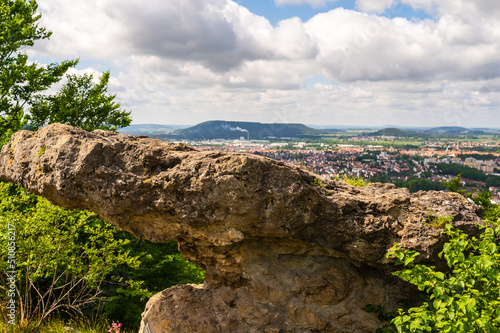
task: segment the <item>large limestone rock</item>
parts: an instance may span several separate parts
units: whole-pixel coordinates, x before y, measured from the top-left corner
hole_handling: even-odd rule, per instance
[[[454,193],[422,192],[412,195],[406,190],[380,184],[360,188],[322,178],[287,164],[251,155],[214,152],[198,152],[186,145],[165,143],[158,140],[99,131],[90,133],[64,125],[54,124],[35,132],[19,131],[0,153],[0,178],[20,185],[64,207],[88,209],[97,213],[105,220],[142,238],[157,242],[176,239],[183,256],[206,270],[205,285],[183,285],[170,288],[154,296],[146,306],[140,332],[277,332],[373,332],[382,325],[375,315],[361,309],[368,304],[382,305],[388,310],[395,309],[397,301],[413,293],[413,289],[388,273],[394,266],[383,256],[395,241],[422,252],[421,261],[440,265],[437,255],[444,241],[439,230],[428,225],[429,216],[453,216],[453,224],[470,233],[475,233],[480,222],[478,207]]]

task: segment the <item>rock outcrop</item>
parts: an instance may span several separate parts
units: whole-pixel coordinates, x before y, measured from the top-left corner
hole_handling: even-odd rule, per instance
[[[156,295],[146,305],[140,332],[277,332],[373,332],[382,325],[375,315],[361,309],[368,304],[382,305],[388,310],[394,309],[398,300],[413,293],[413,288],[389,274],[394,265],[383,256],[395,241],[421,252],[420,261],[439,265],[437,254],[445,240],[437,229],[427,224],[433,216],[453,216],[453,224],[470,233],[476,233],[480,222],[478,207],[454,193],[424,192],[411,194],[405,189],[396,189],[392,185],[374,184],[361,188],[326,179],[287,164],[252,155],[197,151],[185,144],[172,144],[144,137],[134,137],[102,131],[86,132],[69,126],[54,124],[33,132],[17,132],[0,153],[0,178],[20,185],[64,207],[87,209],[97,213],[105,220],[139,237],[159,242],[175,239],[183,256],[206,270],[206,284],[174,286]]]

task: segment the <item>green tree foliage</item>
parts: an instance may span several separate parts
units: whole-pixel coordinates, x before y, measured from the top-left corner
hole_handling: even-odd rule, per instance
[[[404,280],[416,285],[421,290],[427,294],[422,306],[398,311],[398,315],[391,322],[398,332],[480,332],[491,333],[500,331],[500,253],[497,241],[500,236],[500,207],[491,203],[491,192],[485,191],[473,194],[461,190],[460,176],[444,183],[450,191],[460,193],[483,207],[485,215],[485,226],[479,226],[484,230],[479,238],[471,237],[447,223],[443,223],[444,228],[443,233],[447,235],[449,241],[445,243],[439,256],[445,259],[450,270],[440,271],[433,267],[418,264],[414,262],[419,253],[401,248],[397,243],[389,250],[387,257],[396,256],[396,264],[405,266],[404,270],[393,273]]]
[[[0,5],[0,146],[6,142],[12,134],[23,127],[27,122],[25,110],[39,93],[43,92],[54,83],[60,80],[69,67],[75,66],[78,61],[65,61],[60,64],[53,63],[47,66],[42,66],[36,63],[30,63],[26,54],[23,50],[34,45],[35,41],[49,38],[52,33],[43,28],[39,27],[37,23],[41,16],[37,12],[38,5],[35,0],[28,1],[24,0],[1,0]]]
[[[99,219],[94,213],[76,210],[72,211],[53,206],[43,198],[29,193],[15,185],[0,182],[0,236],[2,244],[6,244],[9,224],[16,227],[16,259],[18,272],[16,278],[18,310],[17,317],[22,325],[34,329],[53,314],[61,315],[65,311],[88,313],[99,304],[107,316],[137,329],[146,302],[153,294],[178,283],[203,283],[204,273],[198,267],[183,260],[175,242],[156,244],[139,240],[127,233],[119,230]],[[0,146],[8,141],[12,133],[20,129],[30,120],[33,129],[55,122],[65,123],[88,130],[101,129],[113,130],[131,124],[130,112],[120,110],[120,105],[114,101],[115,95],[108,94],[109,72],[104,73],[95,84],[92,75],[67,75],[68,80],[59,92],[50,97],[42,94],[53,83],[59,81],[70,66],[76,65],[77,61],[70,61],[43,67],[36,64],[29,64],[27,56],[21,52],[20,48],[32,46],[36,40],[48,38],[51,33],[37,26],[40,15],[36,14],[36,1],[17,1],[0,1]],[[0,262],[0,278],[1,282],[0,308],[5,305],[7,259]],[[7,246],[1,246],[1,258],[6,258]],[[31,108],[31,117],[25,114],[25,108]]]
[[[481,160],[493,160],[497,158],[495,155],[491,154],[459,154],[457,157],[463,160],[470,157]]]
[[[449,163],[451,164],[444,163],[440,163],[435,166],[444,174],[456,176],[460,174],[465,178],[472,180],[479,181],[486,181],[487,177],[483,172],[477,169],[457,164]]]
[[[473,200],[475,203],[483,208],[485,216],[484,217],[486,220],[495,221],[500,218],[500,206],[492,204],[492,193],[489,191],[481,191],[474,193],[466,193],[467,190],[461,189],[461,176],[460,174],[455,178],[454,178],[449,181],[443,181],[444,185],[448,188],[450,192],[455,192],[460,194],[469,199]]]
[[[500,227],[486,227],[478,240],[447,224],[443,232],[449,237],[449,242],[445,244],[439,255],[446,260],[450,270],[443,272],[427,266],[413,263],[419,253],[402,249],[397,244],[388,252],[388,256],[395,256],[397,260],[396,264],[406,266],[405,270],[393,273],[404,280],[416,285],[420,290],[426,293],[427,297],[422,306],[411,308],[407,311],[399,310],[399,315],[390,322],[396,327],[397,332],[489,332],[500,332],[500,254],[495,241],[500,234]]]
[[[444,181],[443,179],[443,183],[450,192],[455,192],[464,195],[466,191],[467,190],[461,189],[462,185],[461,180],[461,174],[458,174],[456,178],[453,178],[448,181]]]
[[[101,220],[93,213],[86,211],[64,209],[50,204],[46,199],[29,193],[16,185],[0,182],[0,244],[6,244],[8,235],[7,229],[9,224],[15,225],[16,235],[16,252],[18,297],[20,325],[34,329],[53,313],[70,310],[77,313],[87,313],[101,302],[101,307],[109,319],[118,321],[130,328],[138,328],[140,316],[148,299],[157,292],[179,283],[203,283],[204,272],[195,265],[185,261],[178,251],[176,242],[156,243],[137,239],[132,235],[116,228]],[[4,305],[7,282],[8,261],[3,259],[0,263],[0,288],[2,292],[0,299],[0,309]],[[0,257],[7,258],[7,246],[1,246]]]
[[[428,191],[433,190],[438,191],[446,189],[446,187],[444,184],[426,179],[417,178],[413,178],[408,180],[398,179],[393,179],[387,175],[378,175],[370,178],[370,182],[393,183],[399,188],[407,188],[411,193],[415,193],[419,191]]]
[[[444,190],[446,188],[440,183],[425,179],[420,179],[414,178],[416,179],[411,179],[407,181],[397,182],[395,182],[395,183],[397,187],[404,187],[408,188],[411,193],[415,193],[422,190],[423,191],[437,190],[436,191]]]
[[[487,177],[485,185],[487,187],[500,187],[500,176],[493,176],[491,175]]]
[[[127,246],[130,240],[115,238],[117,230],[97,218],[96,214],[85,211],[71,211],[51,205],[46,199],[31,194],[15,185],[0,182],[0,236],[2,244],[6,244],[9,229],[15,228],[15,238],[16,248],[15,257],[17,274],[16,279],[18,291],[19,324],[26,327],[35,328],[53,313],[64,309],[79,312],[88,305],[92,305],[99,300],[102,292],[101,285],[105,278],[120,264],[136,269],[139,265],[138,258],[129,255]],[[7,285],[5,272],[10,270],[7,266],[7,260],[1,260],[0,267],[2,272],[0,288],[5,289]],[[0,254],[1,258],[7,258],[7,246],[0,246]]]
[[[500,187],[500,176],[491,175],[487,175],[481,171],[477,169],[459,165],[457,164],[438,164],[437,166],[439,170],[443,172],[444,174],[455,175],[455,176],[460,175],[468,179],[485,182],[485,187]]]
[[[34,102],[31,109],[30,126],[35,130],[47,124],[54,123],[64,123],[90,131],[94,129],[101,129],[114,131],[118,128],[127,126],[131,124],[130,112],[122,110],[119,103],[114,101],[116,95],[107,93],[107,86],[109,82],[110,73],[105,71],[100,78],[97,84],[93,82],[93,74],[84,74],[83,76],[71,75],[67,75],[68,81],[63,86],[57,94],[50,96],[38,96]]]
[[[393,183],[393,179],[389,176],[386,174],[380,174],[382,175],[378,175],[370,177],[370,182],[375,183],[379,182],[382,183]]]
[[[199,284],[204,282],[204,272],[197,266],[184,260],[178,250],[178,244],[174,241],[163,243],[153,243],[146,240],[140,240],[126,232],[120,232],[115,235],[119,239],[129,240],[127,247],[130,251],[128,255],[139,258],[140,265],[138,269],[125,265],[116,268],[113,272],[113,278],[104,287],[107,302],[103,305],[107,316],[121,322],[127,327],[137,327],[146,303],[148,299],[158,292],[177,284],[195,283]]]
[[[484,218],[491,221],[496,221],[500,219],[500,205],[491,205],[491,207],[487,210],[485,212],[485,216]]]
[[[5,245],[9,236],[7,228],[15,225],[16,239],[16,257],[17,317],[21,324],[31,331],[56,312],[59,316],[65,311],[88,313],[99,302],[109,317],[137,328],[146,301],[153,294],[176,283],[202,283],[205,274],[198,267],[183,260],[178,251],[176,243],[154,244],[136,239],[131,235],[119,230],[99,219],[94,213],[76,210],[72,211],[53,206],[43,198],[29,193],[15,185],[0,182],[0,242]],[[110,73],[104,73],[97,84],[93,83],[92,75],[77,76],[68,74],[68,81],[55,96],[42,96],[43,91],[52,84],[60,80],[69,67],[76,65],[77,61],[68,61],[58,65],[41,66],[29,63],[26,55],[19,50],[34,45],[35,40],[48,39],[51,33],[37,25],[40,15],[36,14],[37,6],[36,1],[9,0],[0,2],[0,146],[8,141],[11,134],[24,126],[29,119],[24,110],[31,106],[33,127],[37,128],[51,122],[67,123],[90,131],[97,128],[113,130],[131,123],[130,113],[120,109],[120,105],[114,101],[115,96],[106,93]],[[8,261],[3,259],[0,263],[0,309],[5,313],[7,267]],[[7,258],[7,246],[0,246],[1,258]]]

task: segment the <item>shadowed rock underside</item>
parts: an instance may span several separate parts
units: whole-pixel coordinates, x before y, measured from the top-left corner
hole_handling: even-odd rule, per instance
[[[66,125],[54,124],[35,132],[21,131],[15,134],[9,144],[3,147],[0,156],[0,178],[20,185],[60,206],[92,210],[108,222],[139,237],[158,242],[176,239],[183,257],[201,266],[206,272],[205,284],[175,286],[155,295],[146,305],[140,332],[174,332],[373,332],[383,325],[374,315],[361,309],[368,304],[382,305],[389,311],[396,309],[398,301],[407,296],[411,301],[416,292],[412,287],[391,275],[392,261],[383,256],[395,241],[422,253],[419,262],[443,265],[437,256],[445,240],[429,222],[433,217],[453,215],[452,224],[471,234],[478,234],[479,208],[457,194],[430,191],[411,194],[405,189],[396,189],[393,185],[375,184],[361,188],[323,178],[290,165],[253,155],[216,152],[199,152],[184,144],[172,144],[144,137],[135,137],[97,130],[90,133]]]

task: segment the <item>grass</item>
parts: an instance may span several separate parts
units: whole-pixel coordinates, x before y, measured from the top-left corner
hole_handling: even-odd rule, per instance
[[[107,319],[102,317],[93,319],[85,317],[76,317],[76,316],[69,320],[65,320],[57,318],[53,318],[43,323],[39,328],[34,328],[28,324],[29,325],[12,325],[7,323],[4,318],[0,318],[0,332],[5,333],[101,333],[108,332],[112,324]],[[127,329],[126,327],[122,327],[119,333],[135,333],[137,329]]]
[[[326,185],[322,184],[320,180],[316,178],[314,178],[314,183],[321,188],[324,188],[325,186]]]
[[[429,211],[428,218],[428,224],[435,229],[439,229],[444,227],[447,224],[451,223],[453,220],[453,215],[447,216],[438,216],[434,215],[430,212]]]
[[[339,178],[337,175],[334,180],[339,181],[343,181],[346,183],[356,187],[365,187],[371,185],[371,183],[370,182],[366,182],[363,177],[357,178],[353,176],[354,177],[348,177],[345,175],[344,174],[342,178]]]

